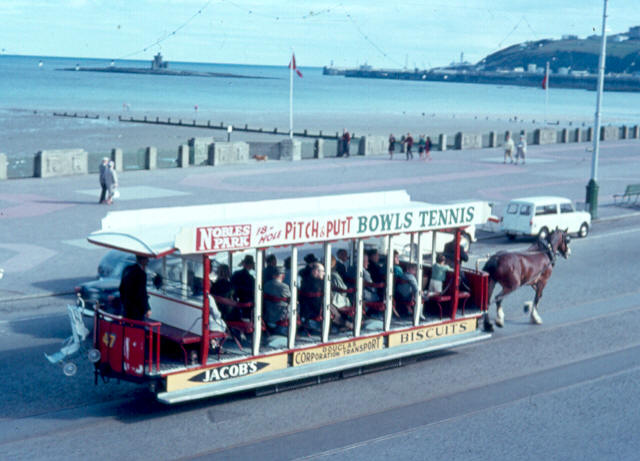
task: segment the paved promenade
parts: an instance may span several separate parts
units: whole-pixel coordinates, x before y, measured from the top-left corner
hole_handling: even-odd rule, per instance
[[[584,144],[530,146],[526,165],[503,165],[501,149],[432,152],[433,161],[405,161],[404,154],[396,153],[393,162],[386,156],[309,160],[292,163],[273,161],[234,166],[123,172],[120,176],[121,199],[112,206],[98,205],[99,187],[97,175],[42,179],[0,181],[0,268],[4,268],[4,277],[0,282],[0,309],[10,308],[10,301],[26,297],[69,292],[79,283],[95,277],[97,264],[106,250],[89,244],[86,240],[87,234],[100,228],[100,221],[108,211],[170,206],[174,206],[399,189],[406,189],[414,199],[436,203],[469,199],[482,199],[495,203],[495,213],[500,214],[504,203],[513,197],[536,195],[561,195],[583,203],[590,173],[591,153],[585,150],[591,146]],[[635,140],[602,143],[599,163],[600,203],[599,214],[601,219],[640,213],[640,207],[633,208],[613,206],[613,194],[622,192],[627,184],[640,182],[640,142]]]

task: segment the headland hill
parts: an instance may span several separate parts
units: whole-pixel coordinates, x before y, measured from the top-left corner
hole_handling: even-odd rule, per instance
[[[163,60],[162,56],[159,52],[154,57],[149,68],[135,67],[125,67],[115,66],[113,60],[110,65],[105,67],[87,67],[76,65],[75,67],[58,69],[56,70],[69,71],[99,72],[110,73],[118,73],[139,74],[152,75],[206,77],[229,78],[266,79],[271,79],[274,77],[269,77],[229,73],[206,72],[187,70],[177,70],[169,69],[169,63]]]
[[[366,64],[354,69],[325,66],[322,71],[326,75],[341,75],[347,77],[466,83],[542,87],[547,62],[549,66],[549,87],[596,90],[601,36],[595,34],[581,39],[574,35],[566,35],[557,40],[547,39],[526,42],[510,46],[487,56],[475,64],[464,61],[462,57],[459,62],[452,63],[448,66],[429,69],[376,69]],[[608,36],[607,42],[604,87],[604,91],[640,91],[640,26],[630,27],[627,32]]]

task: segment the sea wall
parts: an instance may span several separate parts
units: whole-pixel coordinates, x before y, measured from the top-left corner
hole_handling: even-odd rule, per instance
[[[117,171],[171,168],[187,168],[197,166],[215,166],[246,163],[257,160],[276,160],[295,161],[336,157],[340,134],[326,135],[320,133],[291,139],[282,137],[274,142],[224,142],[212,136],[193,138],[173,149],[160,149],[150,145],[133,151],[125,151],[116,147],[104,152],[88,152],[83,149],[60,149],[39,151],[31,156],[11,156],[0,153],[0,180],[34,177],[50,177],[96,173],[103,156],[113,160]],[[548,126],[529,131],[512,131],[466,132],[431,134],[432,150],[439,151],[493,148],[502,148],[506,133],[516,140],[523,134],[529,145],[545,145],[557,143],[587,143],[593,141],[593,128],[569,127],[552,127]],[[388,139],[384,136],[368,136],[352,137],[352,155],[386,155],[388,151]],[[603,142],[621,139],[640,139],[640,125],[627,126],[601,126],[600,138]],[[397,141],[395,153],[402,153],[402,144]]]

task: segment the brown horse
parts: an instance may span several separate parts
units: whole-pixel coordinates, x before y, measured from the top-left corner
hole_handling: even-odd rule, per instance
[[[569,245],[570,239],[566,231],[557,229],[544,240],[539,240],[525,251],[506,252],[502,251],[492,255],[482,269],[489,273],[489,286],[488,295],[490,300],[496,283],[501,284],[502,290],[495,298],[497,309],[495,324],[501,328],[504,324],[504,315],[501,305],[503,300],[506,296],[520,287],[526,285],[532,286],[535,291],[535,296],[532,307],[530,302],[525,304],[525,311],[530,308],[531,319],[532,323],[541,324],[542,320],[536,311],[540,298],[553,269],[556,254],[561,254],[565,259],[569,257],[570,253]],[[486,331],[494,331],[487,312],[484,318],[484,327]]]

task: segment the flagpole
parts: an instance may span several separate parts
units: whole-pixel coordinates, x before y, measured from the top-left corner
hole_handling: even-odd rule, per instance
[[[289,135],[290,139],[293,139],[293,70],[294,64],[293,60],[294,58],[292,53],[292,59],[291,63],[289,67],[290,69],[289,102]]]
[[[545,126],[547,123],[547,113],[548,101],[549,81],[549,63],[547,60],[546,64],[545,77]]]

